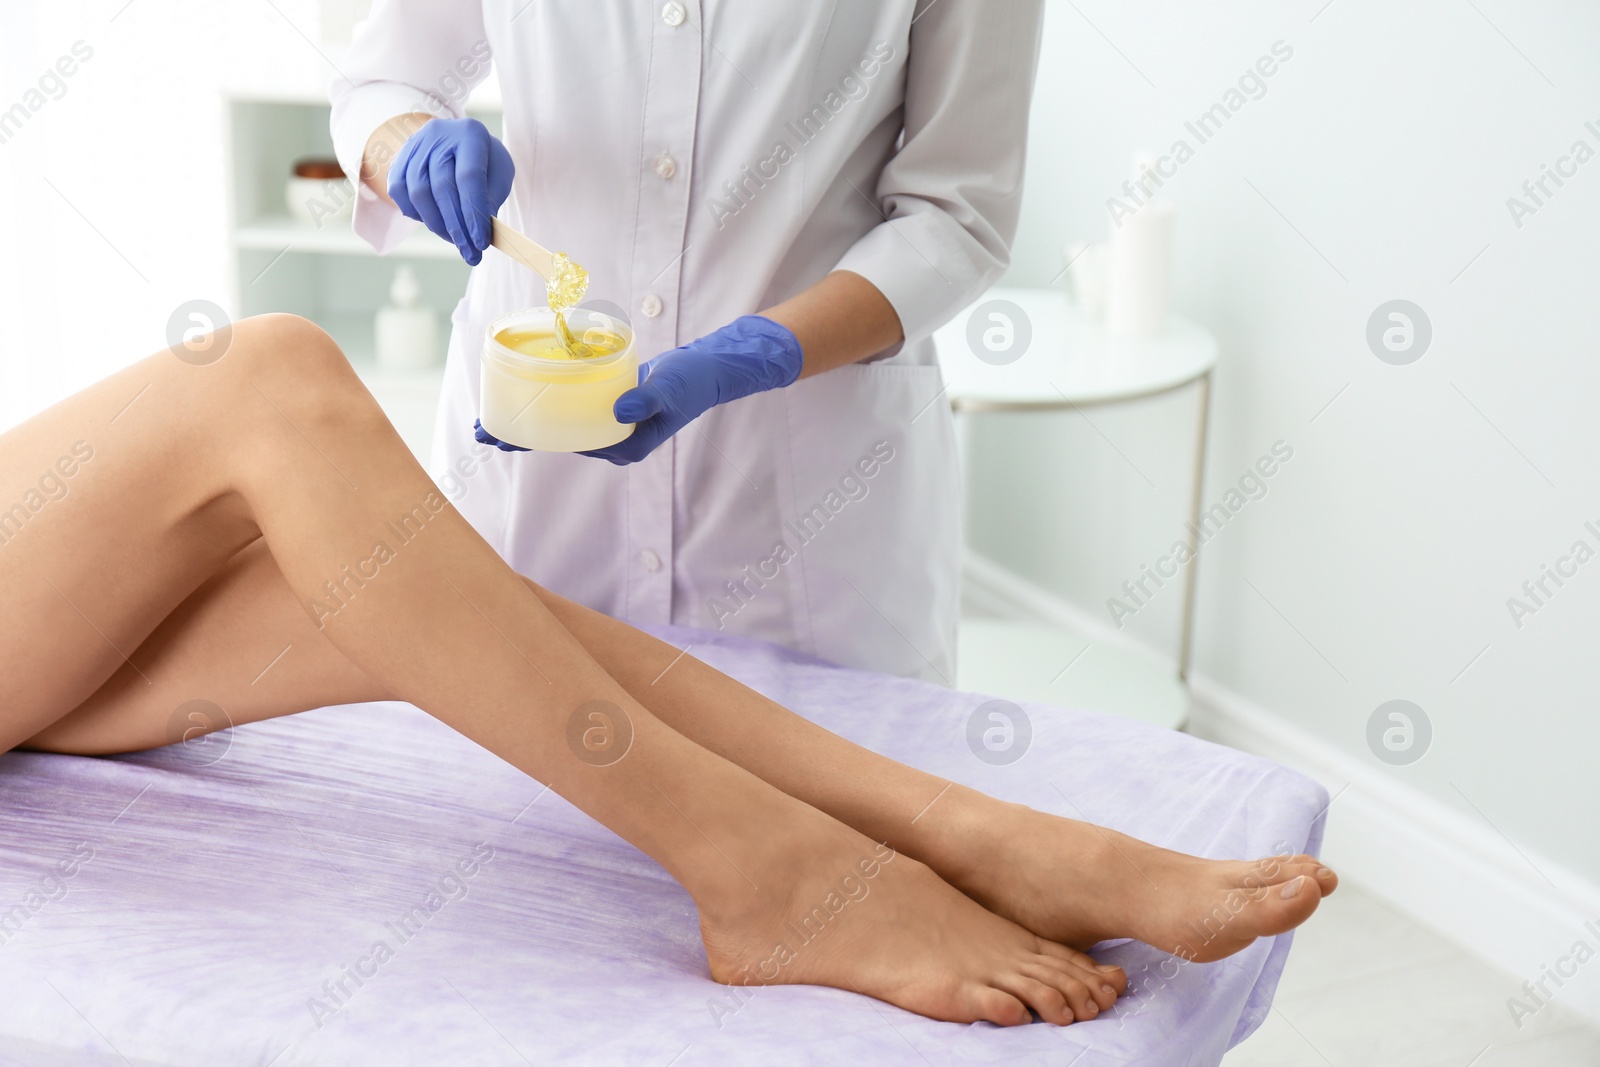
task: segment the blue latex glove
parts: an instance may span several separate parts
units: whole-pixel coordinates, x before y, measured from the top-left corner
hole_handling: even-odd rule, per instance
[[[507,149],[477,119],[431,119],[404,143],[390,168],[388,192],[403,214],[424,223],[435,235],[452,242],[469,265],[477,265],[491,240],[491,220],[509,196],[515,169]]]
[[[490,434],[482,427],[481,420],[475,420],[474,433],[475,440],[483,444],[492,445],[505,452],[524,452],[530,450],[501,441]]]
[[[641,384],[618,397],[613,410],[618,422],[637,424],[631,436],[607,448],[581,453],[622,465],[640,461],[696,417],[713,407],[754,393],[787,386],[797,379],[803,364],[800,344],[789,329],[763,316],[747,315],[704,337],[656,357],[641,367]]]

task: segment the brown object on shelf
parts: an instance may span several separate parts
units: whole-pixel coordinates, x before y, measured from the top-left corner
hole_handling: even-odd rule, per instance
[[[343,180],[346,176],[337,160],[321,158],[307,158],[296,161],[293,166],[294,177],[318,180]]]

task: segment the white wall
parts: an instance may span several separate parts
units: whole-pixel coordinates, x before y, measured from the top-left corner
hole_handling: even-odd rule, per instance
[[[1043,286],[1060,271],[1062,243],[1107,232],[1106,203],[1139,150],[1165,151],[1250,65],[1281,39],[1294,54],[1166,186],[1178,210],[1177,306],[1221,338],[1206,499],[1213,501],[1279,439],[1295,455],[1204,550],[1199,595],[1197,668],[1208,680],[1398,784],[1414,787],[1517,849],[1558,883],[1562,868],[1600,884],[1600,715],[1600,559],[1590,562],[1518,629],[1505,602],[1581,537],[1600,551],[1599,469],[1600,159],[1592,160],[1519,229],[1505,201],[1580,139],[1600,151],[1600,65],[1600,10],[1591,5],[1476,0],[1176,3],[1051,2],[1033,129],[1026,209],[1008,283]],[[1105,600],[1180,535],[1191,403],[1174,399],[1081,419],[988,420],[975,427],[970,513],[975,547],[1106,620]],[[1379,763],[1364,740],[1368,715],[1391,697],[1415,701],[1434,723],[1432,749],[1410,767]],[[1370,313],[1391,298],[1415,300],[1434,324],[1431,350],[1409,367],[1380,363],[1363,337]],[[1127,625],[1137,636],[1171,647],[1177,595],[1171,586]]]
[[[179,304],[201,297],[228,305],[220,85],[266,63],[327,78],[331,68],[295,27],[316,35],[318,11],[314,0],[240,4],[199,0],[8,0],[0,6],[0,112],[28,98],[24,95],[78,42],[93,53],[71,76],[48,86],[40,108],[0,148],[0,430],[165,344],[167,318]]]

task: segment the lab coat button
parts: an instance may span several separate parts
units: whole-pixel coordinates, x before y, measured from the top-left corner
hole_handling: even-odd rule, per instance
[[[664,180],[668,180],[674,177],[677,171],[676,162],[670,154],[663,153],[655,159],[654,170],[658,177]]]
[[[686,17],[685,5],[677,0],[671,0],[662,8],[662,18],[669,27],[678,27],[685,21]]]
[[[641,561],[646,571],[653,573],[658,571],[661,567],[662,562],[658,554],[651,550],[645,549],[640,554]]]
[[[657,294],[652,293],[643,297],[640,306],[641,311],[647,318],[655,318],[663,311],[663,302]]]

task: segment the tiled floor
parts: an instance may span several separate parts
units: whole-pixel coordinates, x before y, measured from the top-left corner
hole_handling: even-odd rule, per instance
[[[1517,981],[1353,886],[1346,884],[1324,902],[1315,918],[1297,934],[1271,1015],[1259,1030],[1225,1058],[1223,1067],[1595,1067],[1600,1064],[1600,1030],[1553,1003],[1516,1026],[1507,1007],[1507,998],[1519,992]]]

